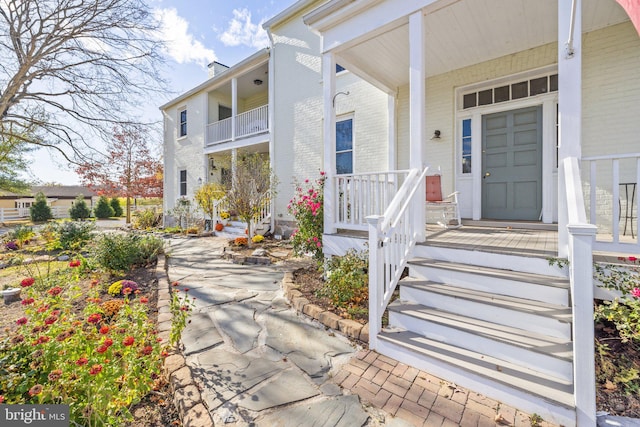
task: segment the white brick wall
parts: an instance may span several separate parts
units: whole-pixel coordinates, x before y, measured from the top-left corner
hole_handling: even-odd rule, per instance
[[[280,181],[275,210],[277,222],[286,222],[294,220],[287,212],[286,206],[294,194],[294,182],[316,177],[323,168],[323,101],[320,44],[319,36],[311,32],[302,21],[304,11],[297,16],[271,29],[274,43],[271,53],[275,66],[274,81],[274,119],[273,134],[275,150],[272,154],[275,172]],[[387,169],[388,160],[387,133],[388,126],[387,95],[348,72],[337,76],[337,91],[349,91],[349,96],[341,95],[336,98],[336,116],[353,113],[354,121],[354,173]],[[319,0],[313,7],[323,3]]]

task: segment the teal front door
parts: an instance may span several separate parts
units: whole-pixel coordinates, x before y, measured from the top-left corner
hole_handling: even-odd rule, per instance
[[[542,107],[532,107],[513,111],[484,115],[482,121],[482,217],[486,219],[515,220],[539,220],[542,207],[542,131]]]

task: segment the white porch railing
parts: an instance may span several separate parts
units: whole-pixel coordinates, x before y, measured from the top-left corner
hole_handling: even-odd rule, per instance
[[[419,191],[428,171],[428,167],[421,171],[417,169],[410,170],[401,187],[397,192],[382,216],[373,215],[367,218],[369,233],[369,308],[370,348],[374,350],[377,346],[377,336],[382,326],[382,316],[398,284],[407,262],[411,255],[420,231],[414,228],[415,204],[424,200],[424,194]]]
[[[234,139],[247,137],[269,131],[268,118],[268,105],[264,105],[259,107],[242,113],[235,116],[235,136],[233,130],[233,118],[227,118],[207,125],[207,135],[206,144],[211,145],[229,141]]]
[[[336,206],[334,224],[335,228],[367,231],[368,227],[366,217],[372,215],[379,215],[385,211],[398,192],[400,187],[409,174],[407,170],[369,173],[334,176],[335,195],[334,206]]]
[[[221,143],[232,139],[232,118],[228,118],[207,125],[207,145]]]
[[[218,221],[223,220],[221,216],[222,212],[226,212],[228,213],[230,209],[229,210],[228,200],[226,196],[225,196],[220,199],[214,201],[214,213],[213,217],[217,219]]]
[[[594,246],[596,250],[638,253],[640,249],[640,241],[638,237],[638,212],[640,212],[640,200],[637,187],[640,182],[640,153],[628,153],[630,154],[583,157],[584,169],[589,171],[588,191],[589,199],[589,215],[590,223],[598,227],[598,232]]]
[[[261,198],[258,210],[254,216],[252,224],[252,230],[256,230],[265,220],[271,216],[271,191],[267,190]]]
[[[249,136],[265,132],[269,130],[268,123],[268,105],[264,105],[259,107],[237,115],[236,120],[236,136],[237,138]]]
[[[593,280],[593,245],[597,227],[587,222],[579,165],[577,158],[567,158],[563,161],[568,214],[568,220],[567,225],[569,237],[569,270],[573,319],[572,330],[573,340],[574,397],[576,407],[577,425],[595,425],[596,404],[595,385],[594,345]]]

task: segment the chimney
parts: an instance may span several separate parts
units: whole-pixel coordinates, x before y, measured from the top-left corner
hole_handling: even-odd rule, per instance
[[[216,61],[212,61],[208,66],[208,78],[212,78],[217,76],[226,70],[230,68],[229,67]]]

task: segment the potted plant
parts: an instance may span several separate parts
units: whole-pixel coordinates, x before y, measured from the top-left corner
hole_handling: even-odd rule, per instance
[[[3,299],[5,304],[9,304],[15,301],[16,301],[20,300],[20,296],[21,288],[12,287],[9,285],[5,285],[3,288],[2,293]]]

